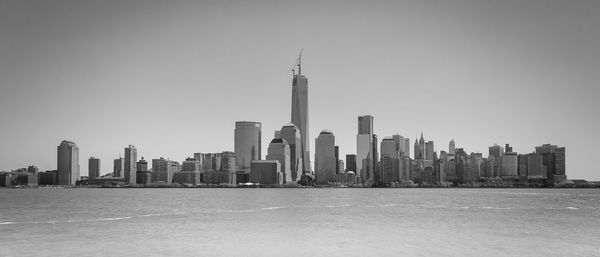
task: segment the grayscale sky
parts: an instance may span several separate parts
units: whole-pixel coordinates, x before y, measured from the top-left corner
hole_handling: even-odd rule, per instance
[[[600,142],[600,84],[600,1],[531,0],[463,1],[115,1],[58,0],[48,1],[0,0],[0,169],[8,170],[35,164],[43,170],[56,169],[56,148],[62,139],[75,141],[80,148],[81,175],[87,175],[87,159],[92,156],[102,159],[102,174],[112,171],[112,163],[129,143],[138,147],[138,157],[149,159],[163,157],[180,161],[196,152],[217,152],[233,149],[234,122],[240,120],[263,122],[263,156],[274,131],[290,121],[291,103],[291,68],[300,49],[304,47],[303,72],[309,78],[310,134],[314,155],[314,139],[322,129],[332,129],[342,155],[356,152],[357,115],[372,114],[379,139],[395,133],[410,137],[412,143],[422,130],[426,140],[434,140],[437,151],[446,150],[451,139],[468,152],[483,152],[487,158],[488,145],[510,143],[518,153],[533,152],[534,146],[549,143],[567,147],[567,177],[600,180],[600,171],[597,164]]]

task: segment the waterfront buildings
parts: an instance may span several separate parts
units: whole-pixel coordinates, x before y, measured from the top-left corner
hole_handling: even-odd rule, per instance
[[[80,176],[79,153],[79,148],[74,142],[63,140],[57,148],[57,181],[59,185],[75,185],[77,180],[79,180]]]
[[[260,122],[246,121],[238,121],[235,123],[234,138],[234,151],[236,155],[236,166],[242,170],[246,170],[250,168],[251,162],[253,160],[260,160],[262,155],[261,150],[261,145],[262,141],[261,136],[261,129],[262,125]]]

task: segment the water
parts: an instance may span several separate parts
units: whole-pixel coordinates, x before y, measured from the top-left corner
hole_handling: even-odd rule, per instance
[[[600,256],[600,190],[592,189],[325,189],[81,189],[0,189],[0,256],[343,256]]]

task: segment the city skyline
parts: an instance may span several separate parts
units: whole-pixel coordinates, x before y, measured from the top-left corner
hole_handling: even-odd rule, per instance
[[[297,29],[306,32],[285,41],[287,46],[271,49],[274,43],[260,46],[261,36],[278,43],[279,37],[264,36],[280,27],[270,25],[251,40],[252,44],[230,54],[224,52],[236,47],[235,40],[246,34],[237,29],[233,34],[218,34],[223,29],[233,29],[237,20],[225,21],[214,29],[202,28],[205,33],[224,36],[206,44],[184,30],[164,31],[147,25],[154,9],[134,10],[133,20],[141,23],[127,23],[126,28],[149,29],[138,33],[151,39],[147,45],[139,45],[113,26],[122,25],[128,20],[115,11],[116,20],[112,22],[93,15],[79,24],[70,24],[71,15],[59,20],[47,11],[84,14],[93,7],[81,2],[75,7],[62,5],[34,10],[19,4],[12,5],[0,24],[14,25],[23,17],[39,14],[40,18],[18,31],[8,28],[9,44],[1,47],[0,72],[0,112],[5,130],[0,136],[4,150],[0,156],[0,169],[7,170],[36,165],[42,170],[56,170],[55,145],[62,140],[75,141],[80,150],[81,175],[87,174],[87,165],[81,161],[93,156],[105,162],[103,174],[111,170],[109,164],[123,153],[123,148],[131,144],[139,150],[138,157],[155,158],[162,156],[181,161],[197,152],[234,151],[233,127],[234,121],[251,120],[263,123],[262,145],[267,146],[271,140],[271,133],[289,122],[290,68],[299,49],[304,48],[303,69],[310,81],[310,119],[309,135],[318,135],[322,129],[332,129],[341,155],[356,154],[356,116],[368,114],[376,118],[374,132],[381,139],[397,133],[413,141],[422,131],[436,146],[436,151],[445,150],[451,139],[467,152],[487,153],[489,145],[510,143],[518,153],[533,153],[535,146],[549,143],[568,147],[567,172],[570,178],[600,180],[593,163],[600,141],[596,132],[600,125],[594,113],[599,107],[594,98],[599,95],[594,74],[598,67],[598,46],[590,45],[600,37],[591,27],[598,25],[598,17],[586,16],[597,9],[597,3],[579,2],[568,4],[545,2],[549,9],[542,13],[530,2],[515,9],[514,3],[475,3],[465,17],[457,18],[460,10],[450,9],[448,14],[439,13],[443,7],[430,4],[390,4],[379,7],[350,3],[346,14],[326,5],[310,16],[318,19],[308,24],[294,23]],[[338,25],[346,32],[353,26],[330,21],[320,29],[312,30],[309,25],[322,20],[324,15],[334,15],[356,26],[361,35],[379,38],[375,43],[361,39],[338,50],[318,37]],[[402,19],[387,12],[374,22],[386,29],[367,31],[370,26],[350,19],[353,14],[366,18],[373,18],[371,10],[386,7],[401,12],[407,7],[438,17],[428,22],[413,15],[415,29],[401,25]],[[492,8],[505,7],[515,12],[496,11],[487,22],[499,36],[468,22]],[[434,25],[465,33],[436,44],[426,28]],[[177,71],[147,59],[150,52],[165,50],[178,43],[186,50],[158,54],[161,61],[175,64]],[[191,8],[168,28],[193,28],[196,8]],[[529,30],[509,27],[511,23],[499,15],[509,13],[538,33],[528,37],[520,34]],[[248,6],[268,15],[266,22],[283,19],[274,12],[286,7],[267,7]],[[152,33],[184,36],[203,48],[172,39],[162,41]],[[92,27],[94,33],[117,33],[117,37],[93,37],[81,30]],[[40,31],[41,21],[55,26],[47,34]],[[521,49],[507,36],[514,34],[524,41]],[[130,62],[118,58],[117,51],[132,50],[124,58],[134,58]],[[349,39],[347,34],[332,33],[327,39]],[[383,51],[376,51],[369,47],[357,48],[360,44],[382,47]],[[260,24],[265,21],[251,15],[250,24]],[[395,30],[384,22],[387,18],[402,29]],[[210,10],[219,8],[219,4],[199,5]],[[468,41],[475,52],[458,46]],[[219,49],[221,55],[208,53],[204,49]],[[565,21],[545,14],[554,11]],[[109,64],[116,64],[125,74],[111,68]],[[76,40],[83,35],[89,37],[85,43]],[[442,24],[442,18],[453,18],[449,24]],[[496,38],[507,40],[503,42],[484,41]],[[396,43],[411,50],[402,52]],[[260,65],[249,66],[261,57]],[[546,43],[546,39],[556,40],[561,43]],[[579,32],[568,31],[573,27],[580,27]],[[216,42],[226,42],[225,46],[217,47]],[[125,43],[120,45],[114,38],[122,39]],[[159,17],[173,17],[170,12]],[[239,14],[240,10],[232,8],[231,12]],[[93,54],[96,50],[107,58]],[[424,55],[429,50],[438,54]],[[401,31],[411,35],[403,38]],[[108,12],[116,6],[106,6]],[[515,53],[527,53],[522,58]],[[61,33],[68,39],[57,38]],[[166,6],[152,6],[161,10]],[[463,31],[457,25],[466,25]],[[421,35],[415,31],[425,29]],[[315,153],[312,143],[310,153]]]

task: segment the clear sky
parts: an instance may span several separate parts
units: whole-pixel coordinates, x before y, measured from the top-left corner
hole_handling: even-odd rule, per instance
[[[129,143],[138,147],[138,157],[149,159],[163,157],[180,161],[196,152],[218,152],[233,149],[234,122],[240,120],[263,122],[263,156],[274,131],[290,121],[291,103],[291,68],[300,49],[304,47],[303,72],[309,79],[310,135],[314,154],[314,139],[322,129],[332,129],[342,155],[356,152],[357,115],[372,114],[379,139],[397,133],[411,138],[411,146],[422,131],[426,140],[433,140],[437,151],[446,150],[451,139],[468,152],[487,152],[488,145],[510,143],[518,153],[532,152],[537,144],[550,143],[566,147],[568,177],[599,180],[600,111],[600,1],[501,0],[488,1],[172,1],[0,0],[0,169],[9,170],[36,164],[41,170],[56,169],[56,148],[63,139],[75,141],[80,149],[81,175],[87,175],[87,159],[92,156],[102,159],[102,174],[112,172],[112,163]]]

